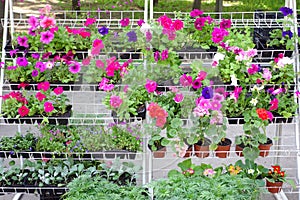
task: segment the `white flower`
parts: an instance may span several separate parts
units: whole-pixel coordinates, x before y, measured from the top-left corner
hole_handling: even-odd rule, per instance
[[[256,98],[252,98],[250,102],[253,106],[257,106],[256,105],[258,102]]]
[[[247,173],[249,174],[253,174],[254,172],[254,170],[252,169],[248,169]]]
[[[288,57],[284,57],[280,59],[279,59],[277,64],[279,68],[280,67],[283,67],[287,64],[293,64],[293,60]]]
[[[224,60],[225,56],[224,54],[220,53],[216,53],[214,56],[213,61],[219,62],[219,60]]]
[[[48,61],[48,63],[47,61],[45,65],[47,69],[52,69],[54,64],[52,62]]]
[[[264,89],[264,86],[262,85],[259,87],[256,86],[258,85],[254,85],[252,89],[251,87],[251,91],[260,91]]]
[[[234,74],[232,74],[231,76],[230,74],[231,80],[231,85],[238,86],[237,81],[238,80]]]
[[[140,29],[140,30],[143,34],[147,34],[145,33],[151,30],[151,26],[147,23],[143,23]]]

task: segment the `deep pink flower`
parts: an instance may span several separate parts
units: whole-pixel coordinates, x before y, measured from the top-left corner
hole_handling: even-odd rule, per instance
[[[258,64],[252,64],[250,68],[247,69],[248,73],[251,75],[255,74],[256,73],[260,70],[260,68]]]
[[[194,27],[198,30],[203,30],[201,29],[205,26],[205,22],[207,20],[203,17],[199,17],[201,18],[197,18],[194,23]]]
[[[50,17],[44,16],[46,17],[42,17],[44,18],[40,21],[40,26],[45,29],[46,28],[50,27],[54,27],[56,23],[55,19],[54,19]]]
[[[220,110],[222,106],[222,104],[218,101],[213,101],[211,102],[210,103],[211,107],[209,108],[212,110]]]
[[[142,19],[139,19],[137,22],[138,26],[143,26],[141,25],[145,23],[146,22]]]
[[[84,24],[84,26],[89,26],[95,23],[96,21],[96,19],[94,18],[87,18]]]
[[[157,52],[154,52],[154,58],[157,63],[160,58],[160,54],[159,51],[155,51]]]
[[[110,98],[110,105],[114,108],[119,108],[123,102],[123,100],[118,96],[112,95]]]
[[[52,103],[50,102],[45,102],[44,105],[44,111],[48,113],[53,111],[54,109],[54,107]]]
[[[162,51],[161,56],[161,60],[165,60],[168,59],[168,49],[166,49]]]
[[[204,109],[210,109],[211,107],[211,103],[209,99],[202,98],[199,103],[198,106]]]
[[[130,22],[130,19],[128,18],[123,18],[125,19],[121,19],[120,22],[121,26],[124,27],[128,26]]]
[[[18,110],[19,115],[22,117],[26,116],[27,114],[28,116],[29,111],[30,111],[27,107],[23,105],[24,106],[21,106]]]
[[[104,68],[105,65],[102,60],[96,60],[96,67],[99,68],[105,69]]]
[[[176,103],[179,103],[183,101],[184,99],[184,95],[182,93],[178,93],[178,95],[177,93],[173,99]]]
[[[18,57],[16,62],[17,64],[18,65],[24,67],[28,66],[28,62],[26,57]]]
[[[53,39],[54,38],[54,34],[50,31],[45,31],[47,32],[41,32],[41,36],[40,41],[45,44],[49,44]]]
[[[195,9],[190,12],[190,16],[194,18],[203,14],[203,11],[198,9]]]
[[[18,36],[17,41],[19,45],[24,47],[27,48],[29,47],[28,42],[28,38],[25,36],[21,37],[23,36]]]
[[[86,38],[91,36],[91,33],[87,31],[80,31],[79,34],[82,38]]]
[[[269,110],[276,110],[278,108],[278,104],[279,102],[277,98],[274,98],[274,99],[270,101],[271,106],[270,106]]]
[[[19,49],[13,49],[15,50],[10,50],[9,54],[10,54],[11,57],[14,57],[16,54],[18,50]]]
[[[50,84],[47,80],[46,82],[42,82],[37,85],[37,89],[40,90],[46,91],[50,88]]]
[[[35,96],[39,101],[43,101],[46,97],[47,96],[40,92],[37,92]]]
[[[283,92],[285,90],[282,88],[278,88],[278,89],[271,91],[272,96],[273,95],[277,95]]]
[[[159,17],[157,21],[158,21],[163,28],[168,29],[173,29],[173,23],[171,17],[170,19],[167,15],[163,15]]]
[[[76,62],[73,62],[73,63],[69,65],[69,70],[72,74],[76,74],[80,72],[81,70],[81,68],[80,63]]]
[[[145,86],[145,87],[148,92],[148,93],[152,93],[156,90],[157,86],[157,83],[154,81],[147,79]]]
[[[174,19],[173,26],[176,31],[179,30],[183,29],[184,25],[184,24],[181,20],[177,19],[175,21]]]
[[[208,73],[204,71],[200,71],[197,76],[197,80],[198,78],[201,82],[202,81],[206,78],[207,74]]]
[[[222,41],[226,35],[227,36],[230,33],[225,29],[215,27],[213,30],[212,35],[212,40],[214,43],[218,43]]]
[[[30,16],[28,20],[28,25],[29,23],[30,27],[35,29],[38,25],[39,25],[38,20],[35,16]]]
[[[220,23],[220,28],[225,29],[231,28],[231,20],[229,19],[222,19],[222,21]]]
[[[192,86],[194,89],[198,89],[202,86],[201,79],[197,78],[193,81]]]
[[[300,91],[296,91],[295,94],[299,99],[300,97]]]
[[[191,76],[186,76],[188,75],[184,74],[180,77],[180,81],[179,79],[181,85],[184,87],[186,87],[191,86],[193,81]]]
[[[56,95],[59,95],[63,93],[63,87],[58,87],[53,90]]]

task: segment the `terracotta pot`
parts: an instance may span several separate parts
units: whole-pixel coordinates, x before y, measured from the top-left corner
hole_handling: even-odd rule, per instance
[[[153,153],[153,157],[156,158],[164,158],[166,153],[167,148],[165,147],[163,147],[157,150],[152,152]]]
[[[209,156],[209,146],[211,142],[209,139],[205,138],[204,143],[203,145],[202,142],[202,141],[197,142],[199,143],[194,144],[195,155],[200,158],[204,158]]]
[[[272,193],[276,193],[280,192],[283,184],[283,182],[274,182],[276,183],[269,182],[267,179],[266,184],[266,186],[269,192]]]
[[[232,142],[230,139],[226,138],[225,139],[225,140],[219,143],[217,149],[215,150],[216,152],[216,156],[220,158],[227,158],[227,157],[229,154],[230,149]]]
[[[269,155],[269,151],[271,147],[273,144],[271,139],[269,138],[268,138],[266,143],[264,144],[260,144],[258,148],[260,149],[260,154],[258,154],[262,157],[265,157]]]
[[[184,158],[191,157],[193,150],[193,146],[189,146],[187,150],[186,151],[185,155],[183,156]]]
[[[235,150],[237,155],[241,157],[243,157],[244,156],[242,150],[243,152],[243,149],[244,147],[240,145],[236,145]]]

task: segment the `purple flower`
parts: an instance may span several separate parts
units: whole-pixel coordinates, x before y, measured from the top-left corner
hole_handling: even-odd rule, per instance
[[[28,61],[27,61],[26,57],[18,57],[16,63],[17,61],[17,65],[25,67],[28,65]]]
[[[108,34],[109,30],[110,29],[104,26],[100,28],[99,27],[98,31],[101,35],[105,35]]]
[[[38,76],[39,73],[38,70],[33,70],[32,73],[32,77],[34,77]]]
[[[131,31],[126,34],[128,38],[128,42],[136,42],[137,40],[137,36],[135,32],[136,31]]]
[[[202,91],[202,95],[205,99],[209,99],[213,97],[213,89],[210,87],[205,87]]]
[[[37,60],[40,58],[40,54],[38,53],[33,53],[32,55],[32,59],[33,58]]]
[[[9,66],[8,65],[7,70],[15,70],[19,67],[15,66]]]
[[[22,36],[18,36],[17,41],[19,45],[24,47],[27,48],[29,47],[28,42],[28,38],[26,36],[20,37]]]
[[[293,33],[289,30],[287,31],[283,31],[282,33],[282,37],[284,37],[289,36],[287,37],[291,38],[293,37]]]
[[[53,39],[54,38],[54,34],[50,31],[45,31],[47,32],[41,32],[41,36],[40,41],[45,44],[49,44]]]
[[[15,56],[18,50],[19,49],[13,49],[15,50],[10,50],[10,56],[13,57]]]
[[[79,63],[77,62],[75,62],[70,65],[69,66],[69,71],[74,74],[78,74],[76,73],[80,72],[81,68]]]
[[[290,8],[286,7],[282,7],[278,10],[281,11],[284,16],[292,15],[293,14],[293,10]]]
[[[37,62],[35,66],[35,68],[40,70],[40,72],[44,72],[46,69],[46,65],[42,62]]]
[[[160,55],[159,51],[156,51],[154,54],[154,58],[156,62],[160,59]]]
[[[149,31],[147,31],[145,35],[146,35],[146,42],[150,42],[152,39],[152,33]]]
[[[168,57],[168,49],[166,49],[162,51],[161,56],[161,60],[166,60]]]

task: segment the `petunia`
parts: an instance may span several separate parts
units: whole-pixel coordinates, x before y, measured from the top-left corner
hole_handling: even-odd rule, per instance
[[[202,85],[201,80],[200,78],[196,78],[192,83],[192,87],[195,89],[199,89]]]
[[[193,81],[191,76],[187,76],[186,74],[183,74],[180,78],[179,80],[181,85],[184,87],[187,87],[192,85],[192,81]]]
[[[183,101],[184,99],[184,95],[182,93],[178,93],[178,95],[177,93],[173,99],[176,103],[179,103]]]
[[[282,7],[278,10],[281,11],[284,16],[292,15],[293,14],[293,10],[290,8],[286,7]]]
[[[231,28],[231,20],[229,19],[222,19],[222,21],[220,23],[220,28],[225,29]]]
[[[173,26],[176,31],[183,29],[184,25],[184,24],[181,20],[177,19],[175,21],[174,19]]]
[[[120,22],[121,26],[124,27],[128,26],[130,22],[130,19],[128,18],[123,18],[125,19],[121,19]]]
[[[166,60],[168,57],[168,49],[166,49],[162,51],[161,54],[161,60]]]
[[[45,29],[49,27],[51,27],[55,26],[56,22],[54,18],[45,16],[40,22],[40,26]]]
[[[43,101],[46,97],[47,96],[40,92],[37,92],[35,96],[39,101]]]
[[[137,22],[138,26],[142,26],[145,22],[143,19],[139,19]]]
[[[210,109],[213,110],[220,110],[222,106],[222,104],[218,101],[214,101],[210,102]]]
[[[205,87],[202,91],[202,96],[206,99],[211,99],[213,96],[213,89],[210,87]]]
[[[84,24],[84,26],[89,26],[95,23],[96,21],[96,19],[94,18],[87,18]]]
[[[80,72],[81,70],[81,68],[80,63],[76,62],[74,62],[70,65],[69,66],[69,70],[72,74],[76,74]]]
[[[39,73],[38,70],[33,70],[32,73],[32,77],[34,77],[38,76]]]
[[[44,111],[47,113],[52,112],[54,109],[54,107],[52,103],[50,102],[45,102],[44,105]]]
[[[23,36],[18,36],[17,41],[19,45],[24,47],[27,48],[29,47],[28,42],[28,38],[25,36],[21,37]]]
[[[128,38],[128,42],[136,42],[137,40],[137,36],[135,32],[136,31],[131,31],[126,34]]]
[[[27,114],[28,116],[29,110],[30,112],[29,108],[28,108],[25,106],[21,106],[18,110],[19,115],[22,117],[26,116]]]
[[[40,41],[45,44],[49,44],[54,38],[54,34],[50,31],[45,31],[47,32],[41,32],[41,36]]]
[[[270,101],[271,106],[270,106],[269,110],[276,110],[278,108],[278,104],[279,102],[277,98],[274,98],[274,99]]]
[[[110,103],[111,107],[115,108],[119,108],[123,102],[123,101],[119,96],[113,95],[110,97]]]
[[[160,59],[160,55],[159,51],[155,51],[157,52],[154,52],[154,59],[156,62]]]
[[[157,83],[154,81],[147,79],[146,84],[144,86],[148,92],[149,93],[153,93],[155,91],[157,87]]]
[[[203,11],[198,9],[195,9],[190,12],[190,16],[193,18],[197,17],[203,14]]]
[[[104,36],[105,34],[106,36],[109,32],[109,28],[108,28],[104,26],[98,29],[98,33],[99,33]]]
[[[59,95],[63,93],[63,87],[58,87],[54,89],[53,92],[57,95]]]
[[[39,83],[38,82],[37,89],[40,90],[47,91],[50,87],[50,83],[47,81]]]
[[[287,36],[291,39],[293,36],[293,34],[291,30],[286,30],[288,31],[283,31],[282,33],[282,37],[286,37]]]
[[[28,66],[28,61],[26,57],[18,57],[16,62],[17,64],[18,65],[24,67]]]

